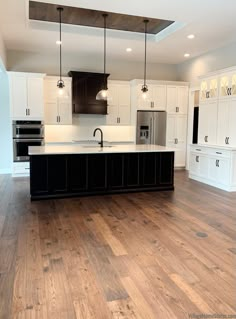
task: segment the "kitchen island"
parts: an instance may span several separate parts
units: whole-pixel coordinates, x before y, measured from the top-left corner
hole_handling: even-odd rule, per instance
[[[35,146],[29,147],[30,163],[30,191],[32,200],[38,199],[57,198],[91,195],[106,194],[142,191],[174,190],[174,150],[166,147],[155,145],[106,145],[102,148],[97,145],[47,145],[45,146]]]

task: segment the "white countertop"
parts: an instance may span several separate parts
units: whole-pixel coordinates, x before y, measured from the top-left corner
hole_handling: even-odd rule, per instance
[[[60,155],[67,154],[87,154],[110,153],[133,153],[138,152],[136,153],[143,152],[174,152],[176,149],[157,145],[136,145],[138,144],[130,145],[114,145],[102,148],[98,145],[73,145],[56,145],[34,146],[29,146],[29,155],[53,155],[62,154]]]

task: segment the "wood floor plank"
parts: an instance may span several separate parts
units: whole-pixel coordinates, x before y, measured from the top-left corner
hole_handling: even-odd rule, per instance
[[[178,170],[175,174],[175,191],[159,192],[145,192],[126,194],[110,195],[30,202],[29,193],[29,182],[27,178],[12,179],[10,175],[0,176],[0,318],[7,319],[141,319],[155,318],[188,319],[190,314],[214,313],[235,314],[236,284],[235,266],[236,262],[236,198],[235,193],[229,193],[188,179],[187,174]]]

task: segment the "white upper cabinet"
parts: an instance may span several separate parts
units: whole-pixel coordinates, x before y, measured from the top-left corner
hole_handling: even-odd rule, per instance
[[[215,76],[209,77],[202,80],[200,86],[200,103],[209,100],[216,99],[218,98],[219,90],[219,79],[217,75]]]
[[[65,85],[62,96],[59,94],[57,86],[58,77],[50,76],[44,78],[44,97],[45,119],[45,124],[52,125],[72,125],[72,109],[71,78],[63,78]]]
[[[170,114],[187,114],[188,110],[188,87],[186,86],[167,86],[167,112]]]
[[[218,111],[217,104],[218,102],[215,100],[211,100],[204,103],[200,104],[199,113],[199,118],[198,139],[198,143],[200,144],[204,144],[215,145],[217,141],[217,115]]]
[[[121,81],[108,81],[108,88],[111,95],[111,99],[108,103],[108,112],[107,119],[106,123],[109,125],[130,125],[131,112],[130,101],[130,86],[129,82]]]
[[[217,143],[218,145],[227,146],[235,146],[236,144],[236,123],[235,125],[236,117],[236,98],[232,98],[230,99],[223,99],[219,101],[218,108],[218,113],[217,134]]]
[[[228,72],[221,75],[219,81],[220,90],[219,91],[219,98],[222,99],[233,97],[236,97],[236,71],[231,71],[233,72]]]
[[[11,111],[11,115],[12,119],[19,120],[43,120],[44,115],[43,98],[43,80],[44,74],[19,73],[13,72],[9,72],[10,89]]]
[[[137,85],[138,105],[138,109],[145,110],[159,110],[163,111],[166,110],[166,85],[152,84],[148,84],[148,88],[147,99],[143,99],[141,90],[142,88],[142,84]]]

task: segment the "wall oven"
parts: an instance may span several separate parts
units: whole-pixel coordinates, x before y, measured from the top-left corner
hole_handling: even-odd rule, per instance
[[[43,122],[39,121],[13,121],[13,152],[14,162],[24,162],[29,161],[28,148],[30,146],[40,146],[44,145],[44,127]]]

